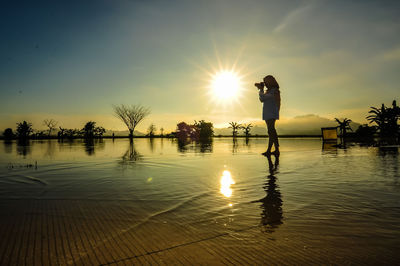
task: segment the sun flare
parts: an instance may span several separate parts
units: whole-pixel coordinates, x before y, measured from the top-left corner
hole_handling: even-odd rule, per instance
[[[221,101],[225,101],[230,100],[237,97],[240,91],[241,87],[241,80],[240,78],[235,72],[231,71],[220,71],[213,76],[211,83],[211,87],[212,93],[217,99]]]
[[[226,197],[231,197],[233,191],[231,187],[231,185],[235,184],[235,182],[232,177],[230,171],[226,170],[224,170],[220,180],[220,192]]]

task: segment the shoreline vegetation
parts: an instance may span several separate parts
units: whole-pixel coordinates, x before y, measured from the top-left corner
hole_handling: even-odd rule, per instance
[[[59,126],[57,129],[58,121],[51,119],[45,119],[42,124],[48,128],[45,130],[34,130],[31,123],[25,121],[17,123],[15,132],[10,128],[5,129],[0,137],[0,139],[9,140],[16,139],[23,141],[30,139],[37,139],[41,140],[50,139],[68,140],[75,139],[87,139],[85,140],[108,138],[128,138],[132,140],[136,138],[172,138],[177,139],[181,146],[183,146],[192,142],[203,143],[211,142],[213,138],[229,137],[234,138],[267,138],[268,134],[251,134],[252,124],[242,124],[233,121],[229,123],[232,134],[228,135],[215,134],[213,123],[204,120],[196,121],[196,119],[192,125],[182,121],[176,125],[176,130],[167,134],[162,127],[158,130],[159,134],[156,134],[157,128],[152,122],[147,130],[147,134],[141,135],[135,135],[135,129],[139,123],[151,113],[150,108],[139,105],[122,105],[113,105],[114,115],[125,124],[129,132],[129,135],[115,135],[118,131],[107,130],[103,127],[99,126],[93,121],[88,121],[82,129],[69,129]],[[339,146],[346,147],[346,142],[355,142],[373,146],[396,145],[400,143],[400,127],[397,122],[400,118],[400,108],[397,103],[394,99],[390,108],[382,104],[380,108],[374,107],[370,107],[367,118],[369,124],[360,125],[354,132],[350,125],[351,119],[345,118],[342,120],[334,118],[338,125],[334,127],[339,133],[336,140],[340,141]],[[321,134],[283,134],[277,136],[280,138],[322,138],[322,131]]]
[[[86,138],[82,136],[70,137],[60,138],[56,136],[46,136],[42,137],[31,137],[28,139],[33,140],[45,140],[58,139],[62,140],[77,139],[86,139]],[[277,135],[281,138],[322,138],[322,135]],[[132,137],[133,139],[138,138],[150,138],[148,139],[154,138],[177,139],[179,138],[176,136],[166,135],[160,136],[162,135],[157,135],[151,136],[143,135],[141,136],[134,136]],[[121,136],[103,135],[105,136],[97,137],[93,137],[93,139],[127,139],[131,138],[129,135],[125,136]],[[252,135],[248,136],[242,135],[238,135],[234,137],[237,138],[268,138],[268,135]],[[211,137],[214,138],[232,138],[232,135],[215,135]],[[10,138],[5,138],[4,136],[0,136],[0,140],[17,140],[20,138],[16,137]]]

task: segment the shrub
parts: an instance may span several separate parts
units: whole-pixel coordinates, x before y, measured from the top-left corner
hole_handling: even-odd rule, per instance
[[[5,139],[12,139],[14,136],[14,134],[11,128],[8,128],[4,130],[3,135]]]

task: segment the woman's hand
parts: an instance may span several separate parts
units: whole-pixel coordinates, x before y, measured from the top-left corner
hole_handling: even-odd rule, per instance
[[[261,83],[256,83],[254,84],[260,91],[264,89],[264,83],[260,82]]]

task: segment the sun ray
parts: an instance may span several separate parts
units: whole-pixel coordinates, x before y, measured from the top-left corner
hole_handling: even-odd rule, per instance
[[[242,47],[240,48],[238,53],[232,65],[232,70],[236,69],[237,65],[238,62],[241,56],[244,52],[245,48],[246,50],[246,45],[242,45]]]
[[[218,66],[219,69],[223,69],[222,62],[219,55],[216,43],[214,42],[216,41],[213,41],[214,53],[217,60]]]
[[[228,120],[237,114],[244,114],[248,112],[248,108],[244,107],[248,102],[247,98],[249,94],[253,95],[251,89],[245,87],[250,86],[246,80],[251,76],[249,73],[249,64],[243,61],[242,57],[247,47],[247,44],[242,44],[234,55],[231,50],[226,53],[219,53],[217,42],[212,39],[212,44],[214,55],[210,57],[209,54],[205,54],[197,58],[197,61],[186,58],[189,64],[193,65],[198,70],[204,74],[198,76],[204,83],[203,89],[205,94],[206,100],[205,110],[211,114],[217,113],[219,120]],[[232,83],[236,83],[239,85],[235,85],[233,90],[228,89]],[[223,86],[219,89],[216,89],[214,85]],[[224,80],[224,78],[228,78],[228,81]],[[221,75],[222,73],[222,77],[216,78]],[[228,86],[223,85],[228,83]]]
[[[219,105],[223,105],[224,106],[233,104],[238,102],[241,96],[243,88],[242,80],[240,75],[234,71],[230,70],[220,70],[212,75],[208,88],[209,89],[208,93],[213,102]]]

